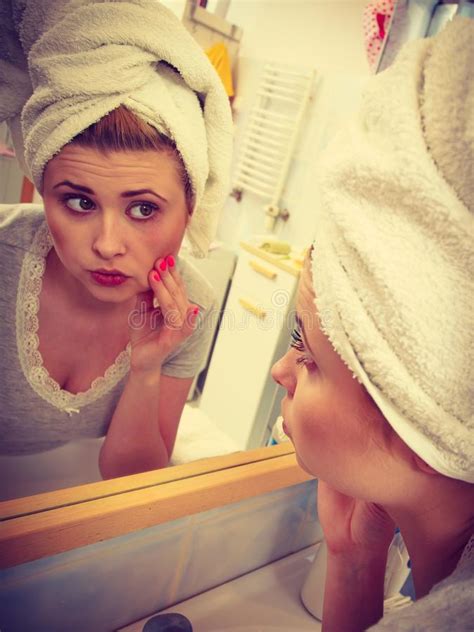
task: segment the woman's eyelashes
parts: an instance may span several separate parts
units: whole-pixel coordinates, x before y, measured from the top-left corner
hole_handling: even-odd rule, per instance
[[[296,350],[299,354],[296,360],[296,364],[300,365],[304,365],[308,367],[315,366],[316,365],[312,357],[307,353],[299,328],[295,327],[291,334],[291,339],[290,346]]]
[[[85,214],[89,211],[93,209],[94,203],[88,198],[83,196],[71,195],[64,195],[61,199],[61,203],[69,210],[79,214]]]
[[[303,341],[299,330],[296,326],[292,331],[291,335],[291,339],[290,346],[300,352],[303,352],[305,349]]]
[[[132,220],[141,221],[146,221],[154,218],[159,213],[160,209],[157,205],[151,202],[143,201],[131,203],[127,208],[126,213]],[[77,215],[87,215],[96,208],[95,203],[86,196],[70,195],[66,195],[61,198],[61,202],[66,209]]]

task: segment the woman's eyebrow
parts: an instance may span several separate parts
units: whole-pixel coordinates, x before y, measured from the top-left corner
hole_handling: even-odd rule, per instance
[[[94,191],[88,187],[81,185],[76,184],[68,180],[64,180],[53,186],[53,190],[61,186],[65,185],[82,192],[94,195]]]
[[[145,194],[146,193],[151,194],[160,199],[166,202],[167,202],[166,198],[158,194],[151,189],[140,189],[136,190],[132,190],[121,193],[121,197],[133,197],[137,195]]]
[[[309,344],[308,343],[304,328],[303,321],[301,317],[296,313],[295,314],[295,320],[298,327],[301,333],[306,349],[314,359],[315,356]]]
[[[138,189],[136,190],[131,190],[121,193],[121,197],[127,198],[132,197],[146,193],[151,194],[167,203],[167,199],[157,193],[151,189]],[[53,190],[61,186],[68,186],[74,189],[91,195],[95,195],[94,191],[88,187],[82,185],[76,184],[68,180],[64,180],[53,186]]]

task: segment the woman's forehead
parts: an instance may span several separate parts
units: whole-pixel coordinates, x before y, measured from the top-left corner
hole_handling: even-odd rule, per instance
[[[157,164],[161,166],[170,165],[174,165],[172,153],[168,152],[155,150],[130,150],[124,151],[110,150],[106,151],[90,147],[86,147],[72,143],[62,148],[62,150],[52,158],[48,165],[62,165],[70,163],[75,163],[79,164],[83,163],[88,164],[92,162],[104,168],[125,168],[138,171],[145,168],[156,168]]]
[[[345,373],[347,369],[333,347],[329,339],[322,330],[319,315],[315,301],[316,297],[313,282],[311,266],[311,258],[307,256],[300,278],[296,304],[296,309],[299,320],[302,326],[311,351],[317,361],[336,375],[341,371]]]
[[[315,340],[315,336],[321,334],[318,314],[315,302],[315,294],[312,281],[312,275],[310,266],[307,262],[307,256],[300,277],[297,294],[296,309],[298,318],[310,340]]]
[[[311,309],[316,315],[317,311],[315,303],[315,292],[313,284],[313,279],[311,265],[311,258],[309,252],[304,259],[303,268],[301,272],[298,288],[298,293],[301,301],[305,303],[305,308],[308,309],[311,305]]]
[[[129,151],[113,151],[105,153],[96,149],[76,146],[67,146],[48,163],[44,175],[45,183],[64,179],[88,186],[93,189],[103,183],[110,184],[119,189],[132,184],[134,189],[146,188],[150,186],[166,187],[168,195],[172,193],[175,189],[181,191],[182,185],[173,157],[170,153],[151,150]]]

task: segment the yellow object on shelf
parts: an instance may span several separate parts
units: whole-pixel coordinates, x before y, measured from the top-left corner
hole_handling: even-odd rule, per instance
[[[277,278],[277,273],[258,262],[250,259],[249,263],[250,267],[256,272],[269,279],[274,280]]]
[[[260,246],[263,250],[272,254],[287,255],[291,252],[291,247],[289,243],[285,241],[274,239],[270,239],[262,242]]]
[[[226,47],[223,41],[215,44],[205,52],[215,68],[223,83],[227,94],[230,97],[234,96],[233,82],[232,78],[230,58]]]
[[[239,298],[239,302],[242,307],[247,311],[251,313],[255,316],[260,319],[264,319],[266,316],[266,311],[256,305],[251,301],[244,298]]]

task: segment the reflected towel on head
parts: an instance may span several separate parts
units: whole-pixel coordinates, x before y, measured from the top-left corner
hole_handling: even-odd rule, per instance
[[[216,231],[219,212],[227,195],[232,145],[232,122],[229,103],[220,79],[206,55],[172,12],[154,0],[95,1],[87,0],[13,0],[0,6],[0,121],[8,119],[18,159],[25,172],[41,191],[43,170],[48,161],[68,142],[85,129],[122,104],[174,141],[181,155],[193,188],[195,199],[194,211],[186,233],[196,256],[205,255]]]
[[[369,82],[357,119],[328,147],[321,165],[321,208],[312,257],[313,279],[321,325],[339,355],[370,394],[390,424],[407,445],[439,473],[474,483],[474,180],[472,175],[474,146],[474,20],[458,17],[434,38],[409,43],[392,66]]]

